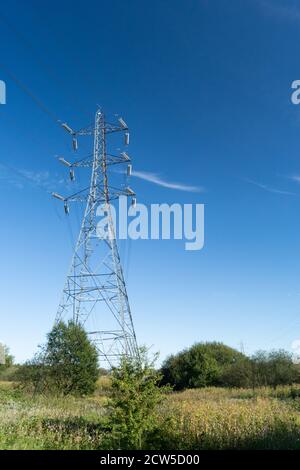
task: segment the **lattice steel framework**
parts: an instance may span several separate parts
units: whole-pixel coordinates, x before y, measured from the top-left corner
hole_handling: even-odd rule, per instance
[[[61,162],[69,168],[71,179],[74,179],[74,168],[87,167],[91,169],[90,186],[68,197],[53,193],[54,197],[63,201],[65,212],[69,214],[69,204],[74,201],[80,201],[86,204],[80,231],[63,291],[57,314],[56,321],[72,319],[76,322],[82,324],[97,346],[101,360],[112,366],[118,361],[122,355],[133,356],[138,356],[138,347],[117,243],[110,203],[121,195],[130,196],[135,204],[135,193],[128,187],[119,189],[109,185],[108,166],[125,163],[131,167],[129,157],[125,151],[118,155],[112,155],[107,152],[107,137],[111,134],[117,132],[124,132],[125,144],[129,144],[129,133],[127,125],[121,117],[116,124],[107,122],[104,113],[99,108],[96,113],[94,125],[76,132],[71,129],[66,123],[61,125],[72,135],[74,151],[78,148],[77,136],[92,135],[94,139],[94,147],[92,155],[81,160],[71,163],[62,158]],[[97,230],[97,207],[103,207],[108,220],[108,230],[110,237],[101,236]]]

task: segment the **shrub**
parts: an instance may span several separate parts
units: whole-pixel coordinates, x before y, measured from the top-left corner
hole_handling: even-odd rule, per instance
[[[187,388],[194,388],[207,386],[248,387],[271,386],[275,388],[279,385],[289,385],[299,382],[300,376],[300,371],[299,364],[294,364],[291,355],[285,351],[281,350],[268,352],[260,351],[250,358],[236,350],[221,343],[200,343],[196,344],[190,348],[168,358],[164,363],[161,370],[163,375],[162,384],[171,384],[177,390],[181,390]]]
[[[89,340],[87,334],[82,326],[71,321],[67,324],[60,322],[56,324],[47,336],[47,341],[46,345],[40,348],[40,352],[36,355],[32,361],[28,361],[18,372],[18,378],[25,387],[29,387],[35,392],[51,392],[63,394],[84,395],[91,394],[95,390],[98,377],[98,357],[96,348]]]
[[[246,356],[232,348],[220,343],[212,342],[214,343],[199,343],[194,345],[189,349],[183,351],[174,356],[169,357],[164,363],[161,370],[163,377],[162,383],[172,385],[177,390],[181,390],[185,388],[194,388],[215,385],[220,385],[224,382],[223,375],[225,372],[229,372],[230,368],[240,362],[245,360]]]
[[[108,432],[106,442],[106,447],[110,449],[143,449],[147,444],[147,438],[154,433],[157,428],[157,412],[156,408],[163,398],[164,389],[158,386],[161,376],[154,368],[154,360],[150,364],[146,356],[145,349],[140,349],[140,358],[130,358],[126,357],[122,358],[119,368],[113,369],[111,389],[111,398],[107,405],[109,413],[107,423]]]
[[[291,384],[299,381],[299,368],[293,362],[291,354],[283,350],[275,350],[270,352],[262,351],[258,351],[252,358],[254,374],[254,386],[270,386],[275,387],[279,385],[291,385]]]
[[[253,383],[253,368],[251,360],[248,358],[243,359],[239,361],[224,368],[220,381],[222,386],[226,387],[247,388],[251,387]]]

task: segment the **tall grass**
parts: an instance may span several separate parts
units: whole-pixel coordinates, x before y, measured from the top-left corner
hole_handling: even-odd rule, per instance
[[[157,411],[157,430],[147,437],[147,449],[188,449],[192,450],[211,449],[300,449],[300,387],[294,387],[263,388],[255,391],[246,389],[229,389],[213,388],[190,390],[178,393],[170,393]],[[0,449],[101,449],[105,432],[103,424],[109,384],[107,380],[100,383],[98,391],[93,397],[79,398],[63,398],[26,395],[9,382],[0,383]]]
[[[216,389],[192,390],[170,396],[164,408],[160,411],[159,416],[164,418],[161,425],[165,427],[164,439],[161,446],[167,448],[186,449],[295,449],[300,448],[300,426],[299,401],[291,399],[292,391],[287,387],[277,391],[265,388],[260,390],[255,394],[249,390],[234,390]],[[278,393],[278,397],[273,396]]]

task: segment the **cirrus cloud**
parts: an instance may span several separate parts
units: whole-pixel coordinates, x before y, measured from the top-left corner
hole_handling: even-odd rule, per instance
[[[158,174],[144,171],[133,171],[132,176],[152,183],[165,188],[171,189],[188,192],[203,192],[205,188],[196,186],[185,184],[174,182],[170,182],[164,179],[159,175]]]

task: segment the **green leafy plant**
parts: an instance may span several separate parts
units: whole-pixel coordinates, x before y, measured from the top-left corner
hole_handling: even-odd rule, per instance
[[[18,380],[26,387],[32,388],[36,392],[44,392],[57,393],[65,395],[71,394],[76,395],[87,395],[93,393],[96,387],[96,383],[99,376],[98,365],[98,357],[96,348],[90,341],[85,331],[81,325],[71,321],[67,323],[61,322],[56,324],[48,335],[46,345],[40,348],[40,351],[33,360],[26,363],[20,369],[18,373]]]
[[[196,388],[208,386],[217,386],[223,384],[223,374],[236,365],[245,360],[246,356],[238,351],[221,343],[215,342],[209,343],[197,343],[188,349],[182,351],[175,355],[171,356],[163,363],[162,370],[163,379],[161,383],[173,385],[176,390],[181,390],[187,388]]]
[[[164,398],[166,392],[170,389],[166,387],[158,387],[162,376],[154,369],[154,365],[157,355],[150,363],[148,359],[145,348],[142,348],[138,358],[123,357],[119,366],[113,370],[112,377],[112,382],[111,397],[107,405],[108,411],[107,427],[108,431],[106,443],[107,448],[118,449],[142,449],[146,447],[149,436],[155,434],[157,427],[157,412],[158,406]]]

